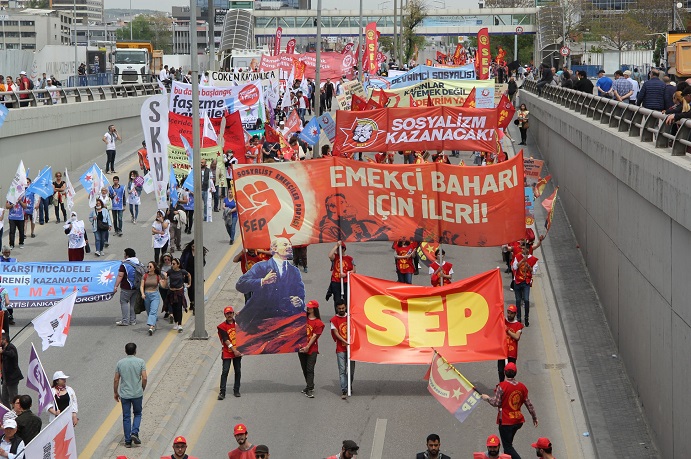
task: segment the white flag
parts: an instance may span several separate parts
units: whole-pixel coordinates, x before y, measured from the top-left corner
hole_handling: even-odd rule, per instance
[[[290,90],[286,87],[281,104],[281,109],[289,108],[292,107],[292,98]]]
[[[66,201],[69,213],[71,212],[74,206],[74,199],[76,192],[70,180],[67,169],[66,167],[64,175],[66,186]]]
[[[6,195],[6,200],[13,204],[17,204],[18,200],[24,195],[27,185],[27,176],[25,168],[22,160],[18,168]]]
[[[33,439],[25,448],[25,455],[22,457],[31,458],[42,458],[46,457],[53,458],[76,459],[78,455],[77,450],[73,424],[72,423],[72,409],[65,409]]]
[[[144,177],[143,191],[149,194],[153,192],[155,188],[153,177],[151,171],[149,171]]]
[[[31,321],[37,333],[42,340],[42,352],[51,346],[64,347],[69,331],[72,313],[75,302],[78,292],[74,292],[62,300]]]
[[[205,111],[203,119],[204,123],[203,136],[218,142],[218,137],[216,133],[207,111]]]

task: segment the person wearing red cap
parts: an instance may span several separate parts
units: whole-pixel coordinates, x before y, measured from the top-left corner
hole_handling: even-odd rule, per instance
[[[512,459],[521,459],[520,455],[513,447],[513,440],[516,433],[522,426],[525,420],[520,408],[525,404],[531,414],[534,426],[538,427],[538,419],[534,408],[528,397],[528,389],[524,384],[515,380],[517,369],[516,365],[511,362],[505,365],[505,381],[501,382],[496,386],[494,397],[490,397],[486,394],[482,394],[482,399],[487,401],[491,405],[498,408],[497,422],[503,448],[505,453],[510,455]]]
[[[508,459],[511,457],[507,454],[500,454],[500,445],[501,445],[499,437],[496,435],[490,435],[487,439],[486,443],[487,451],[486,453],[481,452],[477,452],[473,453],[473,459]]]
[[[522,334],[523,324],[516,320],[517,309],[516,305],[511,304],[507,309],[507,314],[505,319],[506,335],[508,354],[507,359],[498,360],[498,367],[499,381],[502,382],[505,378],[504,370],[506,362],[511,362],[515,364],[517,361],[517,356],[518,342]]]
[[[177,436],[173,441],[173,454],[169,455],[163,456],[159,459],[197,459],[196,457],[186,454],[187,446],[187,442],[184,436]]]
[[[554,456],[552,454],[552,443],[548,438],[544,437],[540,437],[536,442],[531,445],[532,447],[536,449],[536,453],[537,457],[540,457],[546,459],[554,459]]]
[[[217,333],[222,345],[222,362],[223,362],[218,400],[222,400],[225,398],[227,381],[231,363],[232,362],[235,375],[234,380],[233,393],[235,397],[240,397],[241,363],[242,353],[237,349],[236,342],[236,324],[234,316],[234,310],[231,306],[227,306],[224,310],[225,320],[217,326]]]
[[[243,424],[237,424],[234,428],[233,432],[235,439],[238,444],[238,448],[229,452],[227,457],[230,459],[255,459],[255,451],[256,447],[249,442],[247,438],[248,434],[247,427]]]
[[[317,359],[318,351],[318,340],[324,329],[324,323],[320,320],[319,303],[315,300],[310,300],[306,305],[307,324],[306,327],[307,344],[298,349],[300,363],[306,383],[306,387],[301,391],[307,398],[314,398],[314,371]]]
[[[335,312],[338,299],[346,299],[346,294],[348,287],[348,272],[356,272],[354,260],[351,256],[345,254],[346,250],[346,246],[340,239],[328,255],[329,259],[332,263],[332,270],[329,288],[327,294],[327,301],[329,294],[332,294],[334,299],[334,308]]]
[[[514,257],[512,264],[514,289],[518,321],[521,322],[521,303],[523,303],[525,308],[525,326],[529,328],[530,290],[532,286],[533,275],[538,271],[538,258],[531,254],[530,246],[524,245],[521,250],[523,250]]]

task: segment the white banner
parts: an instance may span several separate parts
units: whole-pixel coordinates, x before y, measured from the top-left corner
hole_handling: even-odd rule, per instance
[[[70,458],[74,459],[78,456],[72,420],[72,409],[65,409],[32,440],[25,448],[25,455],[20,457],[33,458]]]
[[[276,107],[279,100],[280,86],[280,69],[272,69],[267,71],[257,72],[241,72],[237,71],[231,72],[210,72],[210,85],[216,87],[231,87],[244,84],[255,81],[260,80],[262,85],[264,102],[270,101],[272,107]]]
[[[168,96],[164,94],[158,94],[147,99],[143,104],[141,110],[141,120],[146,143],[146,149],[154,185],[154,191],[158,209],[164,209],[168,208],[167,199],[167,188],[169,179],[168,150],[169,139],[168,134]]]

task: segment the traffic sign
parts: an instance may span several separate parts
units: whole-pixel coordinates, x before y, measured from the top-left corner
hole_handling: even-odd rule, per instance
[[[519,34],[523,34],[524,30],[523,27],[519,26],[517,26],[515,30],[516,34],[521,35]]]
[[[569,56],[570,52],[570,50],[568,47],[564,46],[560,48],[560,54],[563,56]]]

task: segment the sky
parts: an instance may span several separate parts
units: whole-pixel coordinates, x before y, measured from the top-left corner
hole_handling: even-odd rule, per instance
[[[170,12],[172,6],[190,6],[189,0],[105,0],[105,9],[116,8],[129,8],[131,3],[133,8],[140,9],[149,9]],[[447,8],[477,8],[477,0],[443,0]],[[343,4],[343,0],[322,0],[322,5],[323,9],[333,9],[338,7]],[[385,2],[383,0],[363,0],[364,8],[368,10],[368,5],[378,5]],[[356,2],[352,2],[352,9],[358,9],[360,5]],[[435,0],[428,3],[435,6],[439,5],[440,0]],[[317,0],[312,0],[313,8],[316,8]],[[392,8],[393,1],[389,0],[388,8]]]

